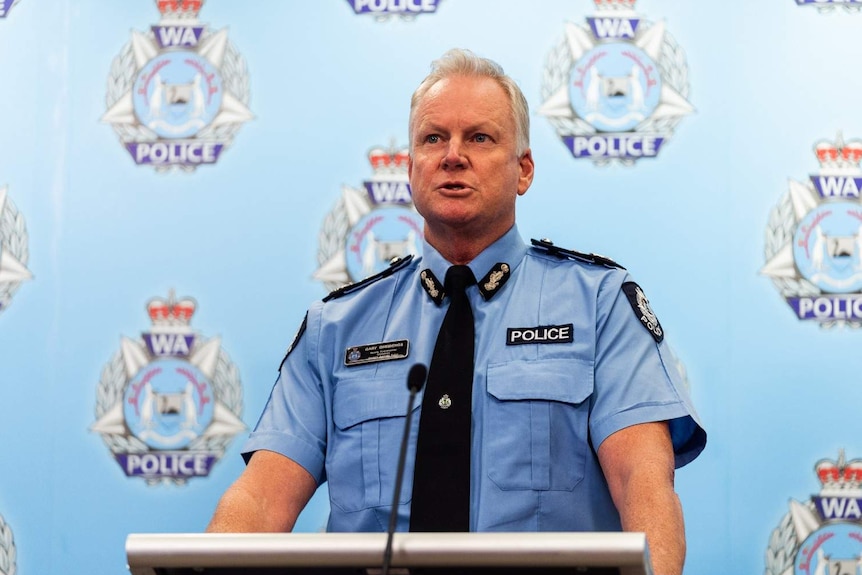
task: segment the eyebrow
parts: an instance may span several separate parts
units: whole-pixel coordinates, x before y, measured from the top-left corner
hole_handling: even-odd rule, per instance
[[[467,126],[462,130],[469,133],[478,132],[501,131],[501,127],[491,120],[488,120],[471,124]],[[444,129],[441,125],[431,122],[424,123],[420,121],[419,125],[417,127],[417,132],[448,132],[449,130]]]

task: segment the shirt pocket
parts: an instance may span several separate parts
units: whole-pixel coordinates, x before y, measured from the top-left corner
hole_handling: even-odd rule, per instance
[[[336,385],[333,397],[334,436],[329,443],[327,457],[327,474],[331,502],[344,511],[356,511],[382,505],[391,505],[400,443],[403,433],[409,396],[403,377],[386,379],[360,379],[342,380]],[[400,504],[408,501],[410,489],[403,489]],[[412,461],[416,448],[408,447],[407,461]],[[404,485],[409,485],[412,480],[405,469]],[[415,412],[419,404],[418,398],[413,407]]]
[[[584,476],[588,446],[589,398],[593,390],[593,370],[590,362],[567,358],[509,362],[489,365],[487,376],[487,406],[483,439],[489,478],[502,490],[573,490]]]

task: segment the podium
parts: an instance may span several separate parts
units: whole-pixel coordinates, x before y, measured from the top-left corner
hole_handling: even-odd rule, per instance
[[[652,575],[645,535],[641,533],[484,533],[395,533],[393,541],[390,575]],[[200,534],[185,533],[181,534],[130,534],[126,541],[127,566],[133,575],[380,575],[386,541],[385,533],[350,533]]]

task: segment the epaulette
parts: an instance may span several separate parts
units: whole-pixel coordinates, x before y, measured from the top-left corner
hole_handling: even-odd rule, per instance
[[[335,299],[360,289],[392,274],[409,264],[413,259],[413,254],[400,258],[396,258],[391,261],[388,267],[376,274],[367,277],[360,281],[354,283],[348,284],[329,293],[323,300],[325,302]]]
[[[537,240],[531,238],[531,243],[535,248],[562,259],[572,259],[611,268],[626,269],[614,261],[608,258],[599,255],[583,253],[555,246],[552,241],[545,239]]]

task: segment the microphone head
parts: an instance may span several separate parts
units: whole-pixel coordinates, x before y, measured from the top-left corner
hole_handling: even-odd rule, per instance
[[[425,365],[420,363],[417,363],[412,366],[409,372],[407,380],[407,387],[412,392],[417,392],[421,390],[425,382],[427,374],[427,369]]]

